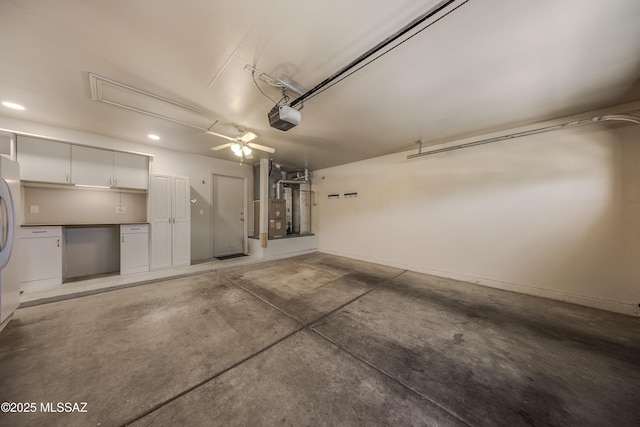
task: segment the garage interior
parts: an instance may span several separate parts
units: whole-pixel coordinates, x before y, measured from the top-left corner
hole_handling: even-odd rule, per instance
[[[326,2],[312,4],[293,0],[92,2],[9,0],[0,2],[0,100],[25,104],[24,111],[0,107],[0,133],[22,137],[145,155],[149,174],[185,178],[186,265],[85,280],[21,294],[19,307],[0,331],[0,401],[37,410],[1,413],[0,425],[299,425],[640,426],[640,12],[638,1],[425,0]],[[116,189],[90,190],[30,182],[22,188],[22,225],[37,226],[44,219],[78,228],[89,214],[117,219],[124,204],[153,229],[150,213],[152,187],[128,193]],[[296,199],[302,216],[271,226],[270,200]],[[215,214],[232,200],[241,222],[231,227]],[[279,108],[297,117],[275,123],[269,115]],[[87,193],[107,202],[84,209]],[[80,404],[81,411],[56,410],[59,403]],[[240,245],[230,251],[227,236]]]

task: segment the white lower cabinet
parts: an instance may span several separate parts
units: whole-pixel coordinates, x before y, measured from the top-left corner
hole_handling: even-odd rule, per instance
[[[56,226],[50,227],[24,227],[20,229],[20,287],[22,291],[59,285],[62,285],[62,227]]]
[[[120,274],[125,274],[149,271],[149,226],[146,224],[137,224],[133,225],[120,225]]]

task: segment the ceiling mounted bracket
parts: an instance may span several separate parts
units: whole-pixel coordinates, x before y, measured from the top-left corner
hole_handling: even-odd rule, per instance
[[[286,77],[281,77],[276,79],[266,73],[261,71],[255,67],[250,64],[245,64],[244,70],[250,73],[271,86],[286,89],[300,96],[305,93],[307,89],[291,79]]]

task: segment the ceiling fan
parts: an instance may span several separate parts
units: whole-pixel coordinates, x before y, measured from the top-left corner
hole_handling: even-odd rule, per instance
[[[255,133],[248,131],[244,132],[240,137],[232,137],[208,130],[206,133],[210,134],[232,141],[212,148],[215,151],[224,149],[230,147],[233,152],[236,156],[248,159],[253,159],[252,148],[270,153],[275,153],[275,149],[270,147],[250,142],[258,137]]]

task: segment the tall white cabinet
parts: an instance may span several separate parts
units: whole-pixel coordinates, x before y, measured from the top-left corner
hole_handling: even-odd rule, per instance
[[[151,269],[154,270],[179,266],[190,265],[191,260],[190,241],[191,226],[190,213],[190,185],[189,178],[185,177],[154,174],[151,178],[150,198],[151,202]]]

